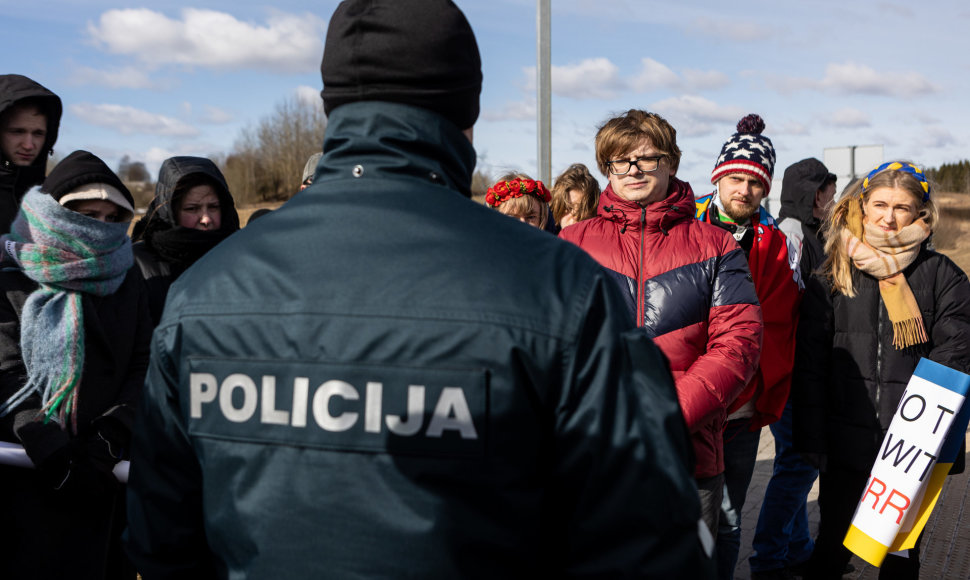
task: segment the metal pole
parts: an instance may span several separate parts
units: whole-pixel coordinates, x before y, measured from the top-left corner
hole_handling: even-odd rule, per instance
[[[551,0],[537,0],[537,151],[538,179],[551,188],[551,13]]]

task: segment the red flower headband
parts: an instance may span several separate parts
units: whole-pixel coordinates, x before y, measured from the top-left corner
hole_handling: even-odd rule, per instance
[[[489,206],[496,207],[512,198],[520,197],[526,194],[532,195],[541,201],[548,203],[551,201],[551,194],[541,181],[529,179],[515,179],[508,181],[500,181],[487,190],[485,201]]]

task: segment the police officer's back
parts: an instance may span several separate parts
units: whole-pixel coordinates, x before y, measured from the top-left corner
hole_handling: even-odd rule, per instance
[[[630,333],[614,283],[580,250],[467,199],[476,156],[467,136],[477,117],[481,77],[477,45],[464,16],[450,1],[343,2],[331,20],[322,68],[329,121],[323,156],[310,188],[207,254],[175,283],[154,340],[145,409],[136,437],[130,484],[130,552],[146,580],[192,574],[242,577],[437,578],[572,576],[699,577],[708,570],[697,535],[699,511],[688,464],[689,444],[666,364],[648,339]]]

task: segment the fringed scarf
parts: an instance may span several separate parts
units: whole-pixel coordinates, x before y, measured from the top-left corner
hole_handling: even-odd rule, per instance
[[[886,232],[875,226],[864,224],[861,205],[853,202],[849,207],[846,226],[841,235],[849,257],[856,268],[876,278],[879,282],[880,295],[886,307],[893,326],[893,344],[896,349],[901,349],[928,341],[920,310],[913,293],[902,272],[916,259],[921,245],[931,234],[930,228],[922,218],[918,218],[911,224],[896,232]]]
[[[128,223],[104,223],[63,207],[52,197],[34,187],[24,198],[19,212],[11,227],[11,233],[2,237],[4,252],[16,261],[26,276],[40,285],[30,295],[23,306],[20,329],[22,358],[27,372],[26,384],[0,406],[0,416],[4,416],[34,394],[40,395],[45,420],[54,420],[77,433],[77,403],[84,358],[84,326],[81,293],[103,296],[113,294],[120,286],[133,263],[130,239],[127,235]]]

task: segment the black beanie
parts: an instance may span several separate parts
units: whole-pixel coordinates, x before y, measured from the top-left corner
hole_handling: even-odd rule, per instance
[[[460,9],[450,0],[345,0],[338,6],[330,20],[321,67],[324,88],[321,93],[326,114],[342,104],[370,100],[395,102],[424,108],[444,116],[462,130],[472,127],[479,116],[479,98],[482,83],[481,60],[473,31]]]
[[[133,209],[134,201],[131,193],[114,172],[99,158],[88,151],[79,150],[73,152],[54,167],[41,186],[41,191],[49,194],[60,202],[61,198],[82,186],[97,183],[107,184],[115,188],[121,193]]]

